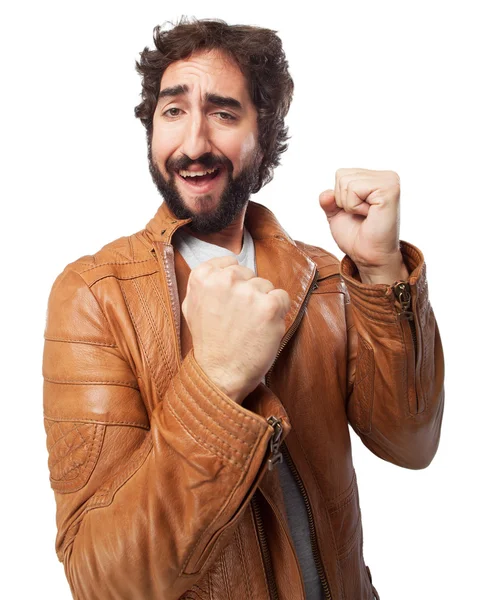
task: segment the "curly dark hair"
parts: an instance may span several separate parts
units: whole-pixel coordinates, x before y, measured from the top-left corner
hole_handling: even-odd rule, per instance
[[[228,25],[225,21],[217,19],[201,19],[182,17],[178,23],[170,30],[162,31],[161,26],[155,26],[153,33],[155,49],[151,50],[146,47],[140,55],[140,62],[136,61],[136,69],[142,77],[142,101],[135,109],[135,116],[140,119],[146,129],[149,148],[151,144],[153,125],[153,117],[157,104],[162,75],[168,66],[175,61],[187,59],[191,54],[199,50],[220,50],[235,61],[248,82],[250,97],[257,110],[258,139],[263,155],[256,186],[251,193],[255,193],[272,180],[274,168],[280,164],[280,155],[287,149],[288,129],[284,122],[292,100],[294,85],[288,70],[288,65],[280,39],[273,30],[249,25]]]

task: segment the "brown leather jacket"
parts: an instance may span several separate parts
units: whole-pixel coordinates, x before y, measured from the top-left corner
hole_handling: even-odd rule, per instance
[[[371,573],[364,563],[362,526],[348,422],[371,451],[389,462],[412,469],[426,468],[434,456],[439,442],[444,399],[442,346],[428,297],[424,258],[416,247],[401,241],[401,249],[410,274],[407,286],[365,285],[360,282],[354,263],[346,256],[341,263],[322,249],[291,240],[268,209],[250,201],[245,222],[255,242],[258,275],[289,292],[292,305],[287,317],[287,330],[275,361],[263,383],[238,406],[214,385],[196,363],[180,308],[190,270],[171,244],[173,233],[182,225],[163,204],[144,230],[110,243],[92,256],[85,256],[68,265],[54,283],[49,300],[43,361],[45,422],[51,479],[57,505],[57,554],[64,567],[74,598],[84,600],[223,600],[304,599],[304,586],[288,527],[277,470],[278,451],[290,463],[306,503],[315,560],[326,598],[337,600],[373,600]]]

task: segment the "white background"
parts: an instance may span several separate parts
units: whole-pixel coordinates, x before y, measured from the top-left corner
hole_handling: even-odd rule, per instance
[[[148,175],[144,129],[132,114],[139,100],[140,80],[133,65],[143,47],[151,46],[153,26],[187,15],[272,28],[281,36],[295,84],[295,95],[288,119],[291,141],[272,182],[252,198],[270,207],[293,238],[319,245],[341,257],[317,200],[321,190],[334,186],[334,172],[343,166],[396,170],[402,181],[401,238],[416,244],[426,255],[431,300],[440,328],[446,356],[446,405],[439,451],[426,470],[411,471],[388,464],[370,453],[352,432],[364,528],[364,555],[382,600],[467,599],[479,597],[477,587],[477,416],[477,330],[478,111],[477,75],[478,37],[472,2],[290,2],[282,7],[276,2],[203,3],[184,0],[180,2],[19,2],[1,10],[1,106],[2,316],[2,555],[1,597],[69,599],[69,588],[54,551],[55,521],[53,492],[49,489],[45,437],[42,420],[42,351],[47,297],[54,279],[69,261],[94,252],[109,241],[142,229],[162,202]]]

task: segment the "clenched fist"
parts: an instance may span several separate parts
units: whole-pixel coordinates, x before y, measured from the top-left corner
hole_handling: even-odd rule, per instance
[[[191,333],[195,359],[206,374],[225,394],[239,403],[258,385],[273,363],[285,331],[285,317],[290,307],[290,300],[286,290],[276,289],[270,281],[256,276],[253,271],[238,264],[236,258],[230,256],[210,259],[192,270],[189,278],[186,296],[181,307]]]
[[[334,190],[325,190],[319,197],[320,206],[325,211],[333,237],[341,250],[351,258],[357,266],[363,281],[369,283],[391,283],[395,280],[407,278],[408,273],[404,265],[399,247],[399,213],[400,185],[399,176],[394,171],[380,171],[350,168],[336,171]]]
[[[319,197],[319,202],[327,217],[335,241],[344,253],[349,255],[358,266],[369,268],[380,268],[400,258],[399,245],[399,205],[400,187],[398,174],[393,171],[372,171],[368,169],[339,169],[336,173],[336,184],[334,190],[325,190]]]

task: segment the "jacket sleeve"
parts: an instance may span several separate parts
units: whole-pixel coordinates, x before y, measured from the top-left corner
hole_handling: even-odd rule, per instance
[[[367,447],[378,456],[397,465],[413,469],[427,468],[435,455],[439,442],[444,403],[444,359],[441,341],[435,317],[429,301],[424,259],[420,249],[401,240],[400,247],[409,275],[406,286],[370,285],[361,283],[356,264],[346,255],[341,262],[341,274],[347,288],[350,300],[346,305],[346,317],[348,329],[348,400],[347,409],[349,422]]]
[[[56,280],[49,296],[43,362],[44,390],[44,413],[51,481],[57,506],[57,553],[64,566],[74,598],[84,600],[124,598],[175,600],[196,583],[226,545],[258,484],[270,456],[269,444],[273,429],[264,416],[235,403],[211,382],[196,362],[191,350],[149,416],[142,398],[143,382],[134,373],[122,353],[94,294],[78,272],[67,268]]]

